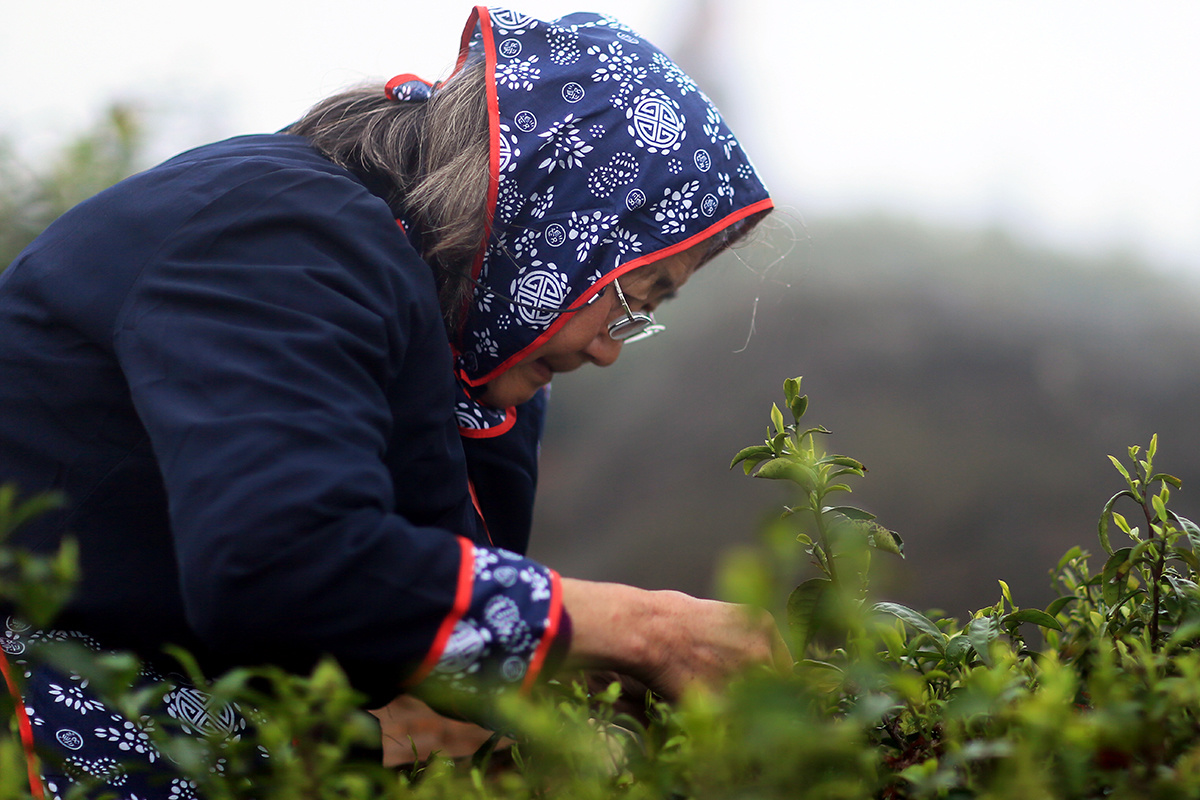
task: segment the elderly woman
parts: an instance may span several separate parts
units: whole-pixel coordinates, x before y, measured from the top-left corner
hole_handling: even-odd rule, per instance
[[[119,184],[61,217],[0,278],[0,477],[27,492],[61,490],[70,504],[26,527],[18,541],[39,549],[53,549],[68,533],[79,541],[83,581],[53,632],[9,619],[1,640],[11,659],[25,666],[24,706],[36,744],[62,756],[39,766],[53,795],[86,773],[139,797],[166,796],[172,784],[142,778],[163,766],[149,745],[117,750],[119,726],[82,681],[21,658],[31,640],[73,637],[97,647],[132,649],[163,674],[175,669],[163,646],[186,647],[208,671],[266,662],[301,671],[331,653],[374,706],[407,691],[476,694],[529,685],[561,665],[624,672],[672,699],[693,681],[719,684],[750,664],[779,662],[786,654],[772,621],[729,605],[674,593],[568,579],[522,556],[528,539],[547,386],[556,374],[616,361],[624,345],[658,331],[651,314],[703,264],[746,233],[772,207],[767,191],[719,112],[674,63],[628,28],[608,17],[577,13],[552,22],[480,6],[470,14],[454,74],[436,86],[409,75],[331,97],[280,134],[241,137],[193,150]],[[166,711],[186,723],[199,704],[182,684],[166,696]],[[141,758],[143,771],[114,759]]]

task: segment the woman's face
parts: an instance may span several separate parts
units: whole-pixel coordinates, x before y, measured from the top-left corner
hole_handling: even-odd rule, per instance
[[[569,372],[587,363],[608,366],[616,361],[623,345],[608,335],[608,325],[625,313],[610,282],[594,302],[571,315],[565,324],[539,348],[487,384],[481,399],[493,407],[504,408],[526,402],[557,373]],[[674,294],[694,272],[704,251],[698,246],[626,273],[618,279],[632,312],[651,311]]]

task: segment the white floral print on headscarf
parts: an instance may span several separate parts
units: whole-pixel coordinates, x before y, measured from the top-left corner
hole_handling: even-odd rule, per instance
[[[763,182],[716,108],[676,64],[628,27],[607,16],[583,12],[544,22],[507,9],[479,7],[473,11],[464,33],[459,67],[470,58],[486,59],[491,138],[491,233],[474,267],[478,285],[456,343],[458,378],[467,386],[480,386],[516,363],[551,336],[569,317],[558,309],[583,307],[616,276],[684,249],[772,205]],[[487,427],[486,412],[459,408],[466,427]]]

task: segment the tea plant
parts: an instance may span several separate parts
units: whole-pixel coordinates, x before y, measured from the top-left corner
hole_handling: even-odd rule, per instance
[[[1059,596],[1045,609],[1020,607],[1003,581],[996,602],[961,622],[872,597],[869,577],[874,554],[903,557],[903,541],[868,512],[840,500],[867,471],[855,458],[825,452],[826,428],[803,424],[809,404],[797,377],[784,383],[785,411],[773,406],[765,441],[738,452],[732,463],[754,477],[779,481],[791,492],[780,517],[765,528],[760,548],[733,553],[722,576],[728,598],[779,606],[796,660],[794,676],[748,675],[719,694],[697,690],[672,707],[649,696],[644,717],[617,713],[618,684],[596,693],[563,677],[530,697],[502,696],[493,716],[517,745],[497,753],[493,742],[462,762],[435,755],[396,772],[361,757],[374,729],[337,664],[326,660],[308,677],[270,669],[239,669],[209,681],[192,667],[192,678],[216,702],[257,709],[255,728],[238,741],[171,736],[171,720],[155,720],[155,743],[193,782],[197,795],[218,800],[245,798],[504,798],[794,798],[1182,798],[1200,795],[1200,528],[1169,507],[1180,480],[1156,469],[1157,439],[1113,462],[1126,485],[1103,506],[1097,531],[1105,562],[1095,572],[1083,547],[1071,548],[1051,571]],[[53,556],[37,556],[5,546],[0,538],[0,601],[41,624],[63,603],[74,574],[72,546]],[[138,665],[128,654],[97,657],[77,652],[43,654],[67,663],[105,689],[112,705],[136,717],[154,700],[154,690],[125,691]],[[12,727],[0,731],[0,800],[28,799],[21,746]],[[52,497],[18,503],[13,489],[0,489],[0,535],[49,507]],[[11,720],[11,702],[0,694],[0,708]]]

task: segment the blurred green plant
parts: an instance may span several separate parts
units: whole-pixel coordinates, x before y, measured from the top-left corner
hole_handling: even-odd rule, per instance
[[[46,167],[35,170],[22,164],[10,141],[0,137],[0,270],[5,269],[27,245],[53,221],[68,209],[135,172],[140,167],[145,142],[144,127],[134,106],[117,103],[109,106],[99,121],[67,143],[51,156]]]
[[[468,760],[455,761],[436,755],[396,772],[361,758],[358,749],[376,735],[339,667],[327,660],[306,677],[267,668],[235,670],[213,681],[192,668],[192,679],[215,702],[253,709],[254,729],[240,739],[176,737],[169,719],[152,726],[156,743],[207,798],[591,798],[1000,798],[1180,798],[1200,796],[1200,602],[1197,526],[1168,507],[1181,481],[1154,468],[1158,442],[1128,451],[1128,462],[1113,460],[1126,485],[1102,510],[1097,536],[1108,558],[1096,574],[1080,546],[1068,551],[1051,572],[1060,596],[1044,609],[1019,607],[1003,581],[998,601],[961,621],[870,598],[869,572],[874,551],[900,555],[903,543],[865,511],[830,500],[851,488],[843,481],[866,475],[861,462],[820,448],[826,429],[801,425],[808,403],[796,378],[783,385],[791,423],[773,406],[766,441],[736,454],[747,474],[783,482],[796,497],[764,531],[761,548],[732,554],[723,579],[732,597],[774,603],[788,621],[797,668],[792,676],[747,675],[720,694],[697,689],[673,707],[648,696],[644,719],[617,712],[618,683],[596,693],[563,678],[534,695],[499,697],[495,717],[516,745],[499,753],[491,742]],[[69,663],[107,691],[114,706],[136,717],[154,700],[154,690],[125,691],[137,662],[117,654],[91,664]],[[24,581],[41,581],[48,572],[0,547],[5,602],[54,608],[60,594],[13,587]],[[21,749],[12,729],[0,734],[0,800],[30,797],[21,780]],[[47,508],[48,500],[17,502],[13,491],[0,491],[0,532]],[[1138,526],[1121,515],[1121,502],[1141,511]],[[1118,529],[1131,545],[1115,549],[1108,537]],[[789,589],[807,568],[819,573]],[[70,576],[61,565],[49,574]]]

